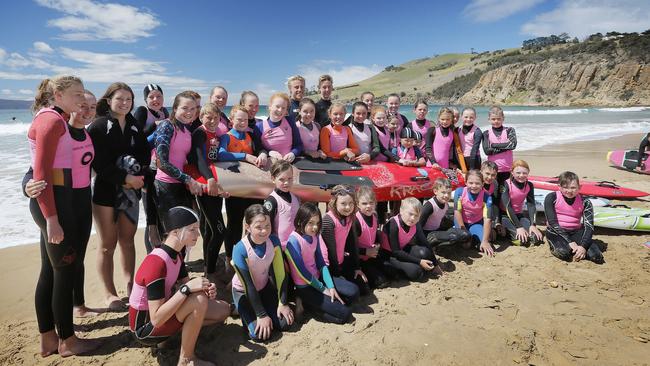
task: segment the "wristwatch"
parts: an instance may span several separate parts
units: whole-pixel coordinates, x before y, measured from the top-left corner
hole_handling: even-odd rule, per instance
[[[191,293],[190,287],[185,284],[184,284],[180,287],[179,292],[182,294],[186,296],[189,296]]]

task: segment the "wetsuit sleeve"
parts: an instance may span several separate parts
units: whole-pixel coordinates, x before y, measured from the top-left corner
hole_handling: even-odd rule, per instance
[[[381,152],[380,144],[377,132],[376,131],[374,127],[368,126],[371,132],[371,148],[369,153],[371,160],[375,159]]]
[[[270,216],[270,221],[272,225],[275,221],[275,220],[277,213],[277,201],[274,196],[270,196],[265,199],[263,206],[266,209]],[[278,228],[273,228],[273,232],[277,233]]]
[[[417,245],[426,247],[430,249],[432,249],[428,242],[421,225],[419,224],[420,223],[416,224],[416,233],[414,237]],[[435,265],[439,264],[438,263],[437,259],[433,250],[432,251],[432,256],[430,260]]]
[[[435,138],[435,127],[430,127],[427,131],[425,135],[425,151],[426,159],[433,164],[437,162],[436,161],[433,152],[433,145]]]
[[[347,129],[348,137],[348,147],[355,155],[359,155],[360,150],[359,149],[358,145],[351,129],[349,126],[344,126],[341,128]]]
[[[510,197],[509,188],[507,184],[503,184],[501,188],[501,205],[505,208],[507,216],[513,224],[517,229],[522,227],[518,217],[512,206]]]
[[[637,167],[638,167],[642,166],[643,158],[644,158],[646,149],[650,146],[650,133],[648,133],[641,141],[641,142],[638,149],[638,156]]]
[[[147,107],[143,106],[139,106],[133,113],[133,116],[136,121],[136,125],[140,130],[144,131],[144,130],[146,126],[147,114]]]
[[[484,196],[485,202],[484,201],[483,212],[483,219],[490,219],[491,217],[491,213],[493,205],[493,200],[491,196]]]
[[[526,182],[529,187],[529,191],[526,198],[527,209],[531,225],[536,225],[536,206],[534,192],[534,187],[532,183],[530,182]]]
[[[180,181],[186,183],[192,178],[188,175],[184,173],[177,167],[170,163],[169,159],[170,149],[170,144],[174,134],[174,127],[171,122],[165,120],[160,123],[157,130],[156,147],[156,152],[158,160],[159,169],[171,177]]]
[[[256,129],[252,132],[247,132],[251,135],[253,144],[254,156],[258,156],[263,153],[267,155],[268,155],[268,151],[263,147],[261,139],[261,135],[255,133]]]
[[[164,261],[160,257],[153,255],[147,255],[143,261],[135,277],[134,282],[147,288],[147,300],[151,301],[160,300],[165,298],[165,287],[166,269]]]
[[[291,151],[294,155],[296,157],[300,156],[300,155],[303,151],[303,144],[300,135],[299,131],[295,123],[290,123],[289,121],[289,125],[292,131],[292,147]]]
[[[492,148],[501,150],[502,151],[511,150],[515,150],[517,143],[516,133],[514,129],[515,128],[509,127],[503,129],[506,130],[507,134],[508,142],[502,143],[495,143],[491,144]]]
[[[127,120],[131,120],[132,126],[135,126],[135,130],[131,129],[133,139],[135,143],[133,154],[136,159],[140,164],[142,168],[143,172],[149,172],[149,167],[151,160],[151,150],[147,141],[147,139],[142,130],[137,127],[131,115],[127,115]]]
[[[481,144],[483,136],[481,131],[477,126],[474,133],[474,139],[469,158],[468,168],[473,169],[480,169],[478,162],[480,155],[479,151]]]
[[[229,143],[231,137],[230,134],[223,134],[220,139],[220,145],[218,155],[218,161],[241,161],[245,159],[245,153],[234,153],[227,150]]]
[[[381,155],[382,154],[386,157],[389,162],[395,162],[399,160],[399,157],[396,155],[389,149],[385,147],[378,141],[379,143],[379,147]],[[376,131],[377,130],[372,129],[374,130],[378,140],[378,135]]]
[[[300,246],[297,240],[291,235],[288,240],[285,253],[287,254],[288,259],[288,263],[297,274],[309,285],[321,292],[325,289],[325,286],[319,279],[314,277],[306,268],[303,260]],[[322,262],[320,264],[316,261],[318,267],[326,267],[321,253],[320,258]],[[317,247],[317,251],[319,251],[318,246]]]
[[[424,226],[433,212],[433,207],[431,203],[432,202],[426,201],[423,206],[420,217],[419,222],[420,227],[424,227]]]
[[[320,131],[319,141],[320,143],[320,148],[327,156],[332,158],[335,159],[340,159],[340,152],[334,152],[331,150],[330,139],[330,130],[327,128],[322,128]]]
[[[25,174],[22,181],[21,188],[22,186],[22,191],[25,197],[29,197],[26,192],[26,185],[30,179],[33,179],[33,168],[30,166],[28,170]]]
[[[593,205],[589,199],[583,198],[584,203],[582,220],[583,222],[583,234],[580,241],[578,244],[587,250],[592,243],[591,239],[593,234],[594,228]]]
[[[210,169],[206,160],[206,141],[207,137],[205,133],[202,129],[196,129],[192,135],[192,151],[193,159],[201,175],[207,179],[215,178],[212,173],[211,169]]]
[[[550,192],[546,197],[544,203],[544,209],[545,215],[547,222],[547,230],[559,236],[568,243],[573,241],[568,235],[566,231],[560,226],[557,218],[557,214],[555,208],[555,204],[557,197],[558,193],[554,192]]]
[[[351,227],[346,239],[345,250],[348,254],[351,261],[353,265],[353,270],[358,270],[360,267],[359,258],[358,237],[358,233],[353,226]]]
[[[359,221],[357,217],[355,215],[352,225],[352,229],[350,230],[354,230],[356,234],[357,238],[357,243],[358,251],[359,255],[365,255],[366,253],[366,248],[362,248],[358,247],[358,240],[361,235],[362,235],[360,222]]]
[[[36,117],[37,121],[32,122],[29,132],[29,136],[35,141],[36,147],[33,166],[34,180],[44,180],[48,183],[40,196],[36,198],[42,213],[45,218],[56,216],[57,212],[55,203],[53,185],[53,166],[57,148],[60,138],[66,131],[63,121],[52,113],[45,113]]]
[[[243,285],[245,290],[246,296],[250,303],[258,318],[261,318],[267,316],[267,314],[262,303],[259,293],[256,289],[247,264],[247,254],[243,242],[239,241],[233,249],[232,259],[234,264],[234,268],[236,273]]]
[[[335,276],[341,276],[341,269],[339,263],[338,263],[335,234],[335,226],[332,219],[329,215],[325,215],[322,220],[322,234],[321,234],[328,251],[329,268],[332,275]]]
[[[410,255],[410,254],[400,248],[399,243],[399,233],[398,224],[395,220],[391,220],[388,224],[388,236],[389,242],[391,249],[391,255],[397,259],[403,262],[408,262],[416,264],[420,264],[420,259]]]
[[[284,258],[282,252],[282,247],[279,238],[275,236],[271,236],[270,239],[273,244],[274,258],[269,273],[270,277],[274,280],[278,294],[279,305],[284,305],[288,304],[288,277],[285,268]]]
[[[330,289],[335,287],[332,278],[327,264],[325,261],[320,243],[318,244],[316,250],[316,257],[315,257],[317,268],[321,271],[321,276],[325,285],[325,287]]]
[[[497,153],[498,151],[492,147],[490,142],[489,139],[489,131],[487,130],[483,132],[482,143],[483,150],[486,155],[493,155]]]
[[[463,188],[461,187],[460,187],[456,189],[454,193],[454,211],[460,211],[462,210],[461,197],[463,192]]]
[[[418,146],[414,146],[413,149],[415,154],[416,160],[420,160],[419,159],[424,157],[422,153],[422,152]]]

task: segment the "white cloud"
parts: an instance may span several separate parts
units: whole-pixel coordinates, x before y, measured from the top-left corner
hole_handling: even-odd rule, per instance
[[[317,85],[319,77],[324,74],[328,74],[332,76],[335,87],[354,83],[368,78],[379,73],[383,70],[382,66],[375,64],[370,66],[352,65],[343,65],[342,61],[330,60],[316,60],[308,65],[300,65],[297,72],[305,78],[307,87],[311,89]]]
[[[47,43],[39,41],[33,43],[33,46],[36,51],[42,53],[50,54],[54,52],[54,51]]]
[[[556,9],[539,15],[522,26],[521,33],[537,36],[545,36],[565,32],[572,36],[582,38],[598,32],[605,33],[610,31],[627,32],[638,32],[650,29],[650,3],[646,0],[597,0],[593,1],[579,0],[563,0]]]
[[[34,93],[34,91],[30,89],[21,89],[17,92],[20,94],[25,95],[33,95]]]
[[[0,79],[11,80],[40,80],[48,77],[48,75],[44,74],[32,74],[26,73],[10,72],[0,71]]]
[[[0,92],[3,95],[11,95],[12,93],[13,92],[9,89],[2,89]]]
[[[546,0],[472,0],[463,10],[464,16],[478,22],[488,23],[489,22],[494,22],[508,17],[516,13],[529,9]]]
[[[6,51],[4,49],[0,48],[0,61],[1,63],[4,59],[6,55]]]
[[[66,14],[65,16],[47,21],[48,25],[60,29],[64,32],[60,37],[63,39],[75,41],[106,40],[131,43],[139,39],[152,36],[151,31],[160,25],[161,23],[154,14],[145,9],[140,9],[132,6],[113,3],[102,4],[91,0],[36,0],[38,4]]]
[[[31,56],[27,58],[16,52],[12,52],[8,57],[0,57],[0,64],[3,64],[13,69],[17,69],[31,67],[39,69],[47,69],[51,67],[49,63],[43,60],[36,56]]]

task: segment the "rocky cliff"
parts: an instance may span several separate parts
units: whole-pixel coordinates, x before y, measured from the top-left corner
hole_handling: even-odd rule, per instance
[[[627,60],[624,55],[613,60],[596,55],[592,55],[585,57],[577,57],[573,60],[560,61],[552,59],[536,63],[519,63],[500,67],[483,74],[473,88],[459,98],[458,102],[462,104],[476,104],[483,105],[496,103],[502,104],[539,105],[608,105],[617,106],[640,105],[650,105],[650,67],[642,62]]]

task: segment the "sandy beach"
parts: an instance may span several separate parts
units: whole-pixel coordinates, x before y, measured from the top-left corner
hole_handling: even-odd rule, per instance
[[[591,262],[565,263],[552,256],[546,244],[536,247],[498,246],[495,258],[482,258],[477,252],[448,248],[437,253],[448,271],[442,278],[420,283],[397,282],[362,300],[374,310],[374,314],[355,314],[354,322],[344,325],[323,324],[311,318],[268,343],[258,344],[246,341],[239,319],[228,319],[225,325],[206,328],[202,331],[197,348],[198,355],[222,365],[332,364],[381,365],[490,365],[646,365],[650,363],[650,252],[643,244],[650,239],[648,234],[597,229],[595,239],[607,246],[603,266]],[[43,359],[38,355],[39,340],[34,309],[34,289],[40,266],[39,246],[35,244],[0,249],[0,309],[0,365],[57,365],[175,365],[178,357],[178,339],[167,349],[159,350],[139,345],[128,331],[128,313],[106,313],[93,318],[77,320],[80,337],[103,338],[105,344],[92,355],[63,359],[57,355]],[[636,134],[606,140],[547,146],[535,151],[516,152],[514,157],[528,160],[534,175],[556,175],[565,170],[572,170],[585,179],[614,181],[621,185],[650,192],[650,177],[612,168],[605,160],[607,150],[637,147],[642,135]],[[97,238],[92,236],[86,256],[86,300],[89,307],[100,307],[103,301],[95,264]],[[139,231],[136,242],[139,263],[145,253],[142,236]],[[650,197],[624,203],[637,207],[650,207]],[[192,253],[193,260],[201,256],[200,242]],[[124,283],[116,276],[121,295],[126,296]]]

